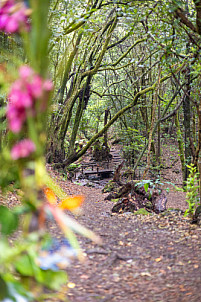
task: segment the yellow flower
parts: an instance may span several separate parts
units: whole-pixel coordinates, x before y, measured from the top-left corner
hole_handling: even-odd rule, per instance
[[[59,205],[60,208],[62,209],[73,210],[79,207],[80,207],[80,206],[83,202],[84,201],[84,197],[82,196],[71,196],[69,197],[68,197],[63,200],[62,201]]]
[[[45,188],[44,191],[46,197],[49,203],[53,205],[56,205],[61,209],[64,210],[66,209],[71,211],[79,207],[83,203],[84,199],[84,197],[82,196],[69,196],[64,199],[57,205],[57,197],[56,196],[53,191],[49,188]]]
[[[46,197],[49,203],[53,205],[57,205],[57,198],[53,191],[49,188],[45,188],[44,191]]]

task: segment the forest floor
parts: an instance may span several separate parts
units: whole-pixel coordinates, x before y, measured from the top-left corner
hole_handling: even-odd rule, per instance
[[[104,200],[106,194],[101,193],[101,189],[80,186],[67,181],[60,180],[60,184],[68,194],[81,194],[85,196],[85,201],[82,208],[82,214],[74,218],[80,223],[92,230],[102,238],[103,244],[99,246],[85,238],[79,237],[80,244],[86,256],[85,262],[81,263],[75,260],[68,270],[70,288],[66,292],[69,302],[89,302],[98,301],[119,302],[123,301],[132,302],[139,302],[143,301],[150,302],[201,302],[201,228],[191,223],[188,218],[184,218],[181,210],[186,210],[185,194],[172,189],[168,195],[167,207],[176,209],[158,215],[154,214],[146,216],[129,213],[121,214],[112,214],[111,209],[115,203]],[[178,185],[182,183],[181,168],[177,156],[174,157],[174,150],[164,147],[164,158],[165,168],[161,173],[165,180],[173,182]]]
[[[85,261],[81,264],[76,258],[67,270],[70,282],[62,289],[61,295],[66,297],[61,301],[78,302],[93,302],[97,301],[106,302],[139,302],[143,301],[150,302],[201,302],[201,228],[194,224],[191,224],[189,218],[184,218],[181,210],[186,210],[185,194],[171,189],[168,195],[167,208],[177,209],[158,214],[152,214],[148,216],[140,215],[133,215],[132,213],[116,214],[110,213],[114,203],[110,201],[104,200],[107,194],[103,194],[100,188],[92,188],[75,184],[70,181],[62,179],[59,174],[49,167],[49,172],[60,184],[67,194],[78,195],[85,195],[85,201],[82,207],[82,213],[74,218],[80,223],[92,230],[102,238],[102,245],[95,244],[86,238],[78,236],[81,247],[85,255]],[[163,147],[163,155],[165,168],[161,173],[163,178],[179,185],[182,181],[178,157],[169,148]],[[52,234],[58,238],[63,236],[53,223],[50,228]],[[9,200],[12,204],[14,198],[11,193]],[[60,301],[51,298],[45,301]]]

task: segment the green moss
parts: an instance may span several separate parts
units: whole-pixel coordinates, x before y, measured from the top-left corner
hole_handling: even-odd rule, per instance
[[[145,208],[152,209],[153,207],[153,206],[152,202],[148,201],[147,201],[145,205],[147,207]]]
[[[107,193],[113,191],[114,187],[115,189],[115,184],[111,179],[105,186],[102,191],[102,193]]]
[[[75,164],[74,163],[70,164],[67,168],[68,171],[74,171],[76,169],[81,167],[81,165],[79,164]]]
[[[151,213],[149,213],[146,209],[142,208],[138,210],[133,213],[135,215],[151,215]]]
[[[118,197],[117,199],[111,199],[111,201],[115,203],[119,201]]]
[[[183,211],[181,209],[177,208],[169,208],[165,211],[168,212],[178,212]]]

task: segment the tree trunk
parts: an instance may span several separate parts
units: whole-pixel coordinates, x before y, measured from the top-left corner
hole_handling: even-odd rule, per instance
[[[104,134],[104,140],[103,144],[106,148],[110,148],[108,146],[108,134],[107,130]],[[109,110],[110,109],[106,109],[105,111],[104,120],[104,125],[105,127],[108,121],[109,111]]]
[[[184,148],[184,144],[182,134],[180,127],[179,118],[178,111],[176,114],[175,122],[177,134],[177,138],[179,149],[180,159],[182,170],[183,184],[184,186],[185,178],[185,165]]]
[[[187,83],[186,88],[186,93],[184,97],[183,106],[183,112],[184,118],[183,122],[184,128],[184,135],[185,161],[186,165],[189,165],[191,161],[190,139],[191,137],[191,126],[190,122],[191,116],[190,95],[191,88],[190,83],[191,85],[190,74],[190,70],[189,66],[186,70],[186,79]],[[188,169],[185,165],[185,182],[187,179],[189,174]]]

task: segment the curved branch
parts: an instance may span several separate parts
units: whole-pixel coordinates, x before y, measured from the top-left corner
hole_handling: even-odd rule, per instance
[[[195,4],[197,14],[196,17],[196,28],[197,26],[196,30],[200,36],[201,34],[201,0],[193,0]]]
[[[132,102],[117,112],[114,116],[98,133],[94,135],[84,147],[78,152],[73,154],[68,158],[61,163],[56,163],[55,166],[67,165],[73,162],[74,162],[83,155],[84,155],[90,146],[100,137],[107,131],[112,124],[128,110],[137,105],[138,103],[139,98],[143,95],[155,89],[158,83],[158,81],[156,81],[153,85],[142,90],[137,93],[134,97]],[[162,83],[168,79],[172,76],[172,72],[160,79],[160,83]],[[184,61],[182,65],[178,67],[175,71],[175,73],[179,72],[184,66],[187,63]]]
[[[182,104],[184,100],[184,98],[182,98],[182,99],[178,104],[176,107],[171,113],[164,117],[160,119],[160,122],[162,122],[166,120],[175,115],[178,110]],[[159,96],[158,96],[159,98],[161,97]]]
[[[117,23],[117,17],[115,17],[113,22],[109,29],[108,30],[107,36],[103,47],[101,52],[96,62],[96,64],[94,68],[83,73],[82,76],[83,77],[91,75],[93,75],[98,71],[98,67],[99,68],[105,53],[107,49],[107,47],[111,38],[111,35],[115,28]]]
[[[144,39],[140,39],[136,41],[135,42],[130,48],[129,46],[129,48],[116,62],[112,64],[113,67],[117,65],[118,63],[119,65],[120,60],[121,62],[123,58],[125,58],[134,47],[142,42],[146,41],[147,38],[142,38]]]
[[[123,38],[112,44],[107,47],[107,50],[112,48],[122,43],[123,42],[130,36],[132,32],[130,30],[130,32],[126,34]]]
[[[191,21],[190,21],[186,15],[185,11],[181,8],[177,8],[175,12],[176,16],[180,19],[180,22],[187,26],[189,28],[194,32],[198,32],[197,31],[195,27]]]

